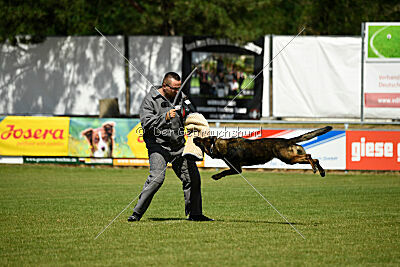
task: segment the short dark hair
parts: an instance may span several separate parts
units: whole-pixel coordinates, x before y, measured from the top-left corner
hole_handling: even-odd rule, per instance
[[[181,79],[179,75],[177,73],[173,72],[170,72],[166,73],[163,79],[163,83],[165,83],[167,79],[173,78],[174,79],[178,81],[182,80]]]

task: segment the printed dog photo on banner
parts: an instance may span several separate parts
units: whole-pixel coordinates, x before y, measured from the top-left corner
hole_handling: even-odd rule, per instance
[[[111,121],[110,122],[106,122],[100,127],[95,129],[91,128],[86,129],[81,133],[86,139],[90,148],[90,157],[107,157],[112,158],[112,154],[114,146],[115,128],[114,130],[115,122]]]
[[[70,124],[69,141],[69,156],[82,157],[109,158],[130,158],[135,157],[134,149],[133,148],[139,145],[140,140],[132,140],[128,141],[131,133],[137,126],[140,121],[136,119],[132,120],[109,118],[111,119],[83,118],[71,118]]]

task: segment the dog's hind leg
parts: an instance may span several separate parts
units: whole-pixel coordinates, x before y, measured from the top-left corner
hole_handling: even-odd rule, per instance
[[[325,171],[320,165],[318,160],[316,159],[314,159],[314,162],[318,169],[322,178],[323,177],[325,176]]]
[[[319,161],[318,159],[312,159],[310,154],[307,154],[307,160],[310,164],[312,167],[314,174],[315,172],[316,174],[317,168],[320,174],[322,178],[323,177],[325,176],[325,170],[320,166]]]
[[[325,172],[323,168],[320,165],[318,159],[312,159],[311,155],[309,154],[304,154],[302,155],[298,155],[292,158],[292,159],[290,162],[290,164],[294,164],[298,163],[301,164],[305,164],[309,163],[310,164],[312,168],[314,173],[318,170],[321,176],[323,177],[325,176]]]

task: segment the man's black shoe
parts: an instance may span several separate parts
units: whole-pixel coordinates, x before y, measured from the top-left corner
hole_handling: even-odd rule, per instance
[[[139,214],[135,213],[134,213],[128,218],[128,222],[140,221],[141,217]]]
[[[190,215],[188,218],[189,221],[214,221],[214,219],[212,219],[204,215]]]

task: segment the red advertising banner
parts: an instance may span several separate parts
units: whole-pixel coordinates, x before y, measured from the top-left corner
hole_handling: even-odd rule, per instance
[[[399,108],[400,106],[400,93],[365,93],[365,107],[386,107]]]
[[[346,131],[346,168],[350,170],[400,170],[400,131]]]

